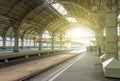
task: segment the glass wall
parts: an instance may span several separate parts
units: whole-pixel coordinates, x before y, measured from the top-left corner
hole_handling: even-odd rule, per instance
[[[11,45],[11,40],[8,36],[6,39],[6,45],[7,47]]]
[[[3,40],[1,36],[0,39],[0,46],[3,46]]]
[[[49,32],[48,31],[44,31],[44,33],[42,35],[42,47],[45,48],[51,48],[51,44],[50,46],[51,42],[51,36]]]

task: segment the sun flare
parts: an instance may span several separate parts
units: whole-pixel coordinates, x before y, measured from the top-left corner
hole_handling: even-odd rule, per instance
[[[93,44],[89,41],[92,39],[95,39],[93,34],[91,33],[92,32],[87,29],[83,28],[75,28],[73,29],[68,30],[66,34],[67,36],[71,41],[83,43],[87,45]],[[92,37],[94,38],[91,38]]]

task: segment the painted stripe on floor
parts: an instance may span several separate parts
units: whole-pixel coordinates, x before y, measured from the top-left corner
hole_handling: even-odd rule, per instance
[[[82,57],[84,57],[85,54],[81,54],[80,56],[68,63],[53,73],[47,77],[42,80],[43,81],[53,81],[55,79],[60,75],[66,70],[70,67],[75,63],[79,61]],[[52,78],[51,79],[51,77],[52,77]]]

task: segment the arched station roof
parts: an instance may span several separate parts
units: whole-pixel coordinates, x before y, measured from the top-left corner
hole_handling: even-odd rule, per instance
[[[64,18],[70,16],[74,17],[77,21],[75,24],[84,26],[84,25],[89,27],[93,30],[96,31],[102,28],[102,27],[104,23],[104,14],[101,12],[104,12],[104,4],[102,3],[109,3],[109,2],[114,4],[115,1],[119,1],[117,0],[0,0],[0,36],[5,37],[3,36],[13,37],[14,35],[14,31],[13,27],[10,24],[10,20],[12,20],[16,21],[19,25],[19,36],[28,39],[35,39],[35,37],[36,33],[41,32],[42,32],[45,30],[52,32],[64,33],[65,29],[66,31],[71,24],[71,27],[75,23],[70,23]],[[64,16],[55,10],[51,4],[55,4],[53,3],[59,3],[64,6],[65,9],[67,10],[68,14]]]

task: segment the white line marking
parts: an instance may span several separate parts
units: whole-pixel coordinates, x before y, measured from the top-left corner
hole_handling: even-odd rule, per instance
[[[60,75],[71,66],[82,58],[85,54],[81,54],[83,55],[80,55],[80,57],[76,59],[75,60],[75,61],[69,63],[63,67],[59,69],[60,72],[59,73],[57,69],[57,71],[58,73],[50,79],[47,81],[52,81]],[[62,71],[60,71],[60,70],[61,70]]]

